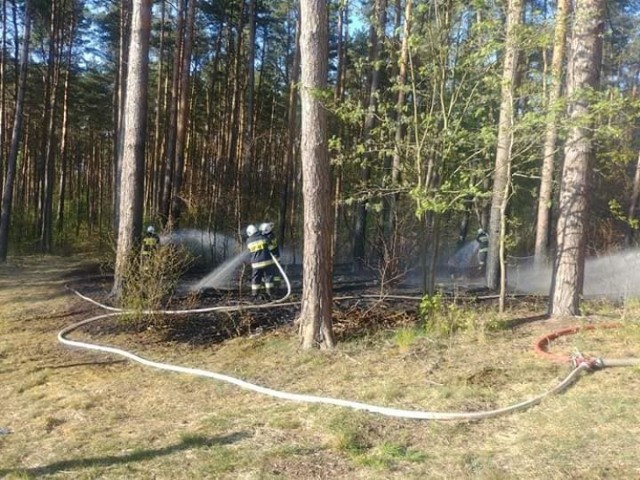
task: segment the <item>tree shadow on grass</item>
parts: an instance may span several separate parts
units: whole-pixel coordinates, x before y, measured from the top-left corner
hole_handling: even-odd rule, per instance
[[[67,471],[95,467],[106,467],[114,465],[143,461],[181,451],[218,445],[228,445],[239,441],[250,436],[248,432],[238,432],[212,438],[199,435],[193,435],[185,436],[179,443],[156,449],[138,450],[128,454],[120,455],[110,455],[99,457],[83,458],[59,461],[48,465],[25,469],[0,469],[0,478],[4,478],[5,475],[14,474],[38,477],[44,475],[51,475],[61,471]]]
[[[514,329],[523,325],[540,321],[549,320],[550,316],[547,314],[542,314],[538,315],[535,315],[527,317],[521,317],[512,319],[505,322],[503,326],[506,329]]]

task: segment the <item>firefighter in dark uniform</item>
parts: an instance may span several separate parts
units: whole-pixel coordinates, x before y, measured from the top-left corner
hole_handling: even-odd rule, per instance
[[[270,297],[274,287],[271,274],[271,267],[275,264],[269,252],[268,241],[255,225],[249,225],[246,230],[247,236],[247,248],[250,254],[252,271],[251,286],[252,295],[255,297],[259,294],[263,284],[264,285],[267,297]]]
[[[484,229],[480,228],[477,232],[476,240],[478,243],[478,269],[480,273],[483,273],[486,265],[488,250],[488,246],[489,238],[487,233]]]
[[[266,222],[260,225],[259,229],[268,242],[268,248],[271,255],[278,261],[280,257],[280,251],[278,243],[273,231],[274,223]],[[274,291],[278,291],[281,285],[282,279],[278,266],[274,263],[270,268],[274,287]]]

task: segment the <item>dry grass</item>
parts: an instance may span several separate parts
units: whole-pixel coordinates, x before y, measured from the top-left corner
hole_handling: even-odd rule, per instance
[[[638,446],[640,435],[639,368],[610,369],[585,375],[563,394],[549,398],[529,410],[484,421],[445,423],[392,419],[336,407],[279,401],[215,381],[157,371],[105,354],[69,349],[56,343],[56,333],[69,323],[88,317],[94,311],[62,289],[70,271],[81,266],[81,262],[49,257],[20,259],[0,268],[0,427],[12,431],[0,437],[0,478],[120,478],[305,479],[546,478],[640,478]],[[335,352],[299,352],[294,327],[284,327],[261,336],[235,338],[215,345],[163,341],[156,331],[118,331],[107,328],[73,333],[74,338],[91,338],[100,343],[124,346],[148,358],[225,373],[277,389],[338,397],[401,408],[440,411],[466,411],[503,407],[550,389],[570,370],[533,355],[533,340],[566,324],[544,320],[520,323],[517,319],[542,313],[542,305],[514,306],[506,316],[498,318],[490,305],[467,311],[475,328],[439,337],[408,323],[405,317],[380,329],[352,329]],[[558,340],[552,347],[555,352],[579,351],[611,357],[640,356],[640,329],[633,321],[639,312],[631,304],[622,311],[589,306],[592,321],[625,319],[629,324],[622,329],[585,332]],[[511,322],[514,328],[491,330],[482,326]]]

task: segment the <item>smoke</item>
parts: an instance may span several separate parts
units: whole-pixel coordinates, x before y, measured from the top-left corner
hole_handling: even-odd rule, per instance
[[[175,230],[168,235],[161,235],[161,243],[172,244],[181,246],[187,249],[194,258],[194,265],[201,267],[209,267],[218,264],[228,258],[237,254],[242,251],[242,245],[228,235],[212,232],[193,229]]]
[[[611,254],[588,258],[585,263],[584,297],[626,298],[640,296],[640,250],[626,250]],[[508,281],[510,289],[516,292],[545,295],[549,294],[552,276],[552,266],[538,267],[523,264],[510,267],[508,271]]]

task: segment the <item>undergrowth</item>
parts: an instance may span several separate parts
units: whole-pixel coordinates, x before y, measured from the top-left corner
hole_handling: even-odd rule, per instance
[[[442,337],[449,337],[457,332],[464,332],[475,334],[478,340],[485,340],[485,332],[500,330],[508,324],[499,316],[494,311],[467,303],[463,303],[455,298],[445,298],[441,292],[431,295],[425,295],[422,299],[418,308],[419,316],[427,334]]]
[[[190,265],[192,258],[187,250],[178,246],[169,244],[159,246],[147,255],[136,255],[132,257],[125,271],[122,292],[119,298],[120,308],[135,312],[122,318],[138,320],[144,310],[160,310],[170,304],[179,281]]]

